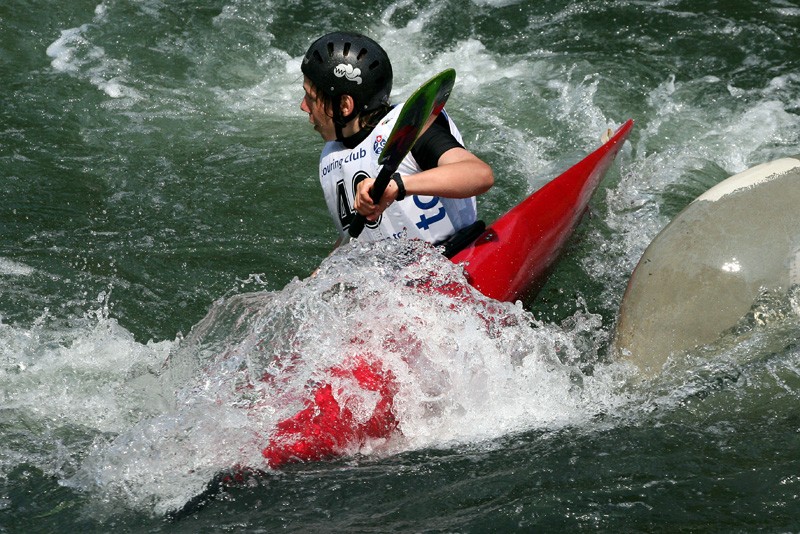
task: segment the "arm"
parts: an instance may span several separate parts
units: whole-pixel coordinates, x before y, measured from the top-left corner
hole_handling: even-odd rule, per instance
[[[466,198],[482,194],[492,187],[494,179],[491,167],[466,149],[454,147],[441,154],[436,167],[412,175],[402,176],[407,195],[439,196],[449,198]],[[359,185],[355,201],[355,209],[369,220],[375,220],[397,196],[398,188],[394,181],[390,182],[378,206],[372,203],[369,192],[375,179],[370,178],[362,181]]]

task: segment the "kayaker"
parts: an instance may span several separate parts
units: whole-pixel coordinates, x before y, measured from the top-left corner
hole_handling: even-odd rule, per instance
[[[399,168],[377,206],[370,198],[370,190],[380,168],[377,161],[402,106],[391,107],[392,67],[387,54],[377,42],[363,35],[345,32],[334,32],[320,38],[310,45],[302,64],[304,97],[300,106],[325,142],[320,161],[320,180],[329,210],[340,233],[337,246],[346,238],[348,225],[356,210],[369,221],[360,239],[376,240],[388,238],[418,238],[433,243],[439,243],[475,222],[477,214],[475,196],[485,192],[493,185],[493,173],[489,165],[464,148],[461,135],[449,115],[443,111],[434,123],[418,140]]]

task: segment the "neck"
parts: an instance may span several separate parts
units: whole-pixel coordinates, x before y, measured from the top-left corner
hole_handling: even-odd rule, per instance
[[[335,133],[335,140],[344,142],[345,140],[350,138],[357,134],[361,130],[361,126],[359,123],[358,116],[343,125],[334,119]]]
[[[375,126],[388,112],[390,108],[386,108],[372,113],[367,119],[367,126],[361,127],[361,119],[357,117],[351,120],[342,127],[338,128],[336,133],[338,141],[342,142],[347,148],[353,148],[359,144],[373,131]]]
[[[362,130],[360,124],[358,117],[357,117],[347,123],[342,129],[342,137],[347,138],[351,137],[357,134]]]
[[[336,128],[336,140],[343,143],[348,148],[353,148],[359,144],[366,136],[369,132],[369,129],[362,129],[361,127],[359,118],[355,117],[343,126]]]

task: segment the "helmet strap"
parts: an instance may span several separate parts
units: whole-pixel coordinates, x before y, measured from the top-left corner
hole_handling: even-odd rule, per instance
[[[342,115],[341,106],[341,102],[339,102],[334,105],[333,114],[333,120],[335,128],[336,137],[336,141],[344,141],[343,128],[352,120],[358,116],[359,112],[357,106],[354,106],[354,110],[349,115],[345,116]]]
[[[336,136],[336,141],[342,142],[344,139],[343,132],[343,128],[346,123],[341,118],[341,112],[337,113],[340,117],[339,119],[335,118],[334,119],[335,132]]]

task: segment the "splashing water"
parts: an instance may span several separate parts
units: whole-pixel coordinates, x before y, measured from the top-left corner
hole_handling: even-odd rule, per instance
[[[659,378],[644,382],[602,356],[629,273],[651,239],[692,198],[737,170],[798,152],[797,9],[784,2],[540,2],[513,0],[345,2],[224,0],[202,4],[154,0],[53,3],[10,0],[3,19],[3,114],[0,299],[0,529],[166,530],[159,511],[181,505],[218,470],[236,463],[263,467],[261,451],[277,422],[301,407],[332,366],[365,350],[391,367],[400,385],[395,404],[399,431],[386,440],[360,443],[338,464],[301,468],[198,517],[197,530],[257,529],[356,530],[652,530],[655,523],[689,530],[722,523],[734,530],[794,530],[797,516],[797,308],[765,298],[737,330],[675,362]],[[341,28],[344,12],[351,27],[384,42],[396,68],[394,98],[399,102],[434,71],[456,66],[460,79],[448,106],[469,147],[494,167],[497,185],[481,199],[481,214],[489,221],[595,145],[606,122],[636,119],[634,134],[598,196],[568,252],[529,314],[517,307],[394,286],[385,280],[431,279],[377,247],[342,249],[327,261],[315,279],[288,281],[317,267],[328,252],[332,231],[315,182],[319,137],[302,124],[299,61],[307,46],[321,31]],[[421,251],[416,257],[439,277],[462,283],[458,269]],[[113,286],[113,313],[83,313],[97,305],[92,296]],[[237,291],[264,290],[213,301],[251,273],[266,273]],[[362,391],[349,392],[367,414],[375,401]],[[86,520],[95,508],[114,516],[106,522]]]
[[[44,417],[61,425],[91,426],[89,448],[72,450],[70,463],[52,470],[66,485],[101,496],[100,502],[112,509],[119,504],[162,514],[194,497],[217,472],[236,466],[267,468],[261,453],[277,423],[300,411],[317,385],[337,380],[330,372],[349,358],[370,356],[395,375],[398,386],[393,408],[399,430],[388,438],[356,443],[341,454],[383,456],[408,450],[480,442],[527,429],[555,429],[582,423],[624,401],[613,392],[626,378],[625,369],[597,366],[588,374],[581,370],[598,363],[595,338],[605,336],[597,316],[577,313],[564,328],[540,323],[519,305],[489,301],[467,285],[460,269],[426,245],[400,242],[345,246],[328,259],[313,278],[293,281],[281,291],[245,293],[218,300],[185,339],[139,346],[116,322],[103,316],[94,326],[88,324],[57,341],[58,349],[46,351],[28,368],[5,372],[10,389],[20,391],[23,379],[31,384],[25,402],[37,402]],[[373,394],[345,382],[336,383],[358,419],[370,417],[377,401]],[[73,380],[56,396],[43,390],[68,365],[71,372],[88,376],[83,382]],[[97,397],[117,409],[109,412],[91,401]],[[56,407],[78,404],[86,409],[67,413]],[[37,368],[47,369],[47,377],[34,374]]]

